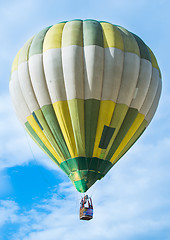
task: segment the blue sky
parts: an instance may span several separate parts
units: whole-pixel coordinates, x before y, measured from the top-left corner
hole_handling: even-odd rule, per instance
[[[139,1],[133,0],[80,1],[66,0],[59,1],[55,0],[31,0],[27,1],[15,0],[7,0],[0,3],[0,13],[1,19],[0,23],[1,31],[0,44],[1,48],[0,63],[0,194],[0,240],[75,240],[79,239],[100,240],[106,239],[117,240],[155,240],[159,239],[170,240],[170,129],[169,121],[170,117],[170,86],[169,79],[170,71],[169,62],[170,16],[169,12],[170,4],[168,0],[157,0],[153,1],[143,0]],[[26,134],[15,116],[9,96],[8,87],[11,65],[16,53],[27,39],[45,27],[64,20],[79,19],[89,19],[103,20],[120,25],[140,36],[156,55],[162,73],[163,87],[160,103],[156,115],[148,128],[139,140],[131,149],[112,169],[105,178],[95,184],[88,192],[93,198],[95,209],[93,222],[80,222],[78,216],[80,195],[76,191],[66,176],[38,148]]]

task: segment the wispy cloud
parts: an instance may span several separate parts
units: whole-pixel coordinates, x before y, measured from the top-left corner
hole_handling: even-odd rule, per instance
[[[71,240],[76,239],[86,240],[87,236],[86,228],[88,231],[88,238],[92,240],[113,239],[117,240],[126,239],[136,239],[138,235],[145,236],[151,236],[152,239],[156,239],[156,236],[165,230],[170,238],[169,221],[170,223],[170,211],[169,186],[170,178],[169,169],[170,165],[167,150],[170,146],[170,140],[164,139],[160,141],[156,141],[152,144],[144,144],[143,140],[138,143],[133,150],[116,165],[113,168],[105,178],[97,183],[89,191],[89,195],[92,195],[94,203],[94,219],[89,222],[79,222],[79,196],[70,182],[62,183],[53,190],[48,198],[42,200],[28,211],[24,211],[14,202],[12,202],[12,211],[13,219],[9,218],[8,211],[3,217],[4,221],[11,221],[19,226],[18,230],[12,239],[19,240],[44,240],[67,239]],[[64,199],[59,194],[66,196]],[[7,206],[11,202],[7,202]],[[8,210],[10,208],[4,207]]]
[[[63,182],[46,197],[32,202],[32,206],[28,209],[18,203],[14,195],[0,201],[0,225],[1,231],[6,227],[4,240],[54,240],[59,239],[66,240],[80,239],[101,240],[106,239],[110,240],[157,239],[170,239],[170,190],[169,186],[170,178],[170,164],[169,160],[170,138],[170,126],[169,122],[170,116],[169,104],[170,100],[169,69],[169,17],[169,4],[168,0],[145,1],[126,0],[114,1],[109,0],[105,2],[101,1],[70,1],[64,0],[60,3],[54,0],[50,1],[8,1],[1,2],[0,10],[1,16],[1,33],[0,43],[1,47],[0,72],[1,85],[0,94],[0,181],[0,192],[1,196],[11,188],[10,176],[8,176],[5,170],[19,165],[24,166],[35,158],[38,163],[51,170],[59,171],[56,165],[43,154],[25,132],[14,114],[8,91],[8,82],[12,61],[16,53],[27,39],[45,26],[53,24],[63,20],[68,20],[76,18],[93,18],[99,20],[105,20],[126,27],[143,38],[146,43],[154,50],[160,64],[163,77],[163,91],[158,111],[153,121],[140,140],[135,145],[113,168],[105,178],[95,184],[88,192],[92,196],[94,203],[94,219],[89,222],[80,222],[78,216],[80,194],[78,194],[70,182],[64,178]],[[15,231],[10,230],[12,226]]]
[[[5,223],[9,222],[13,223],[17,221],[18,220],[18,216],[17,213],[19,209],[18,204],[11,200],[1,200],[0,203],[0,227],[2,227]]]
[[[0,113],[1,111],[0,126],[0,157],[1,161],[0,168],[3,169],[6,167],[11,167],[20,164],[25,161],[32,157],[31,156],[24,137],[24,131],[20,125],[14,114],[10,100],[8,95],[6,94],[5,94],[0,97]]]
[[[27,134],[23,127],[20,123],[18,119],[16,118],[12,105],[11,100],[8,94],[4,94],[0,96],[0,151],[0,170],[4,170],[5,168],[12,167],[18,165],[22,165],[32,160],[36,157],[37,160],[41,158],[42,158],[42,163],[44,162],[45,165],[47,165],[46,162],[48,162],[46,155],[43,153]]]

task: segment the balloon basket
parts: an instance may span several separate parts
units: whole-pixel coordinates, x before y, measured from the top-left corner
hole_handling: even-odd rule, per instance
[[[80,208],[80,220],[91,220],[93,217],[93,209],[88,208],[84,207],[82,208]]]

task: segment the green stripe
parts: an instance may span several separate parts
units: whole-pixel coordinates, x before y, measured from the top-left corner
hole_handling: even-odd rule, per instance
[[[109,161],[101,159],[94,157],[78,157],[74,158],[71,158],[62,162],[60,165],[60,169],[61,167],[64,171],[64,168],[69,169],[70,172],[74,172],[79,170],[83,170],[99,172],[103,175],[105,175],[108,170],[112,167],[112,163]]]
[[[122,158],[122,157],[135,143],[140,137],[143,133],[145,130],[148,123],[146,120],[144,120],[138,129],[128,143],[124,148],[122,151],[115,160],[116,163],[120,158]],[[113,164],[115,164],[114,162]]]
[[[140,57],[140,53],[138,45],[135,39],[132,34],[125,29],[125,28],[117,26],[117,27],[120,31],[123,38],[124,46],[124,51],[127,52],[135,53],[136,54]]]
[[[59,164],[57,160],[51,153],[41,140],[31,126],[27,121],[25,124],[25,125],[28,132],[33,139],[46,154],[59,166]]]
[[[110,149],[106,157],[107,160],[110,160],[113,155],[114,154],[116,150],[119,146],[126,134],[130,128],[132,124],[136,118],[137,114],[138,114],[138,110],[133,108],[129,108],[125,118],[116,137],[111,148]]]
[[[121,104],[117,103],[114,110],[112,118],[110,125],[110,127],[115,128],[115,130],[111,139],[108,146],[108,150],[110,149],[115,138],[118,133],[119,130],[127,113],[128,109],[128,106],[124,104]],[[105,154],[105,149],[102,149],[100,156],[100,158],[104,158]]]
[[[110,127],[116,128],[115,132],[113,133],[115,134],[118,127],[119,130],[120,124],[121,126],[123,120],[126,115],[128,110],[128,106],[126,104],[116,103],[116,104],[113,114],[112,119],[110,125]]]
[[[83,21],[83,34],[84,46],[91,45],[95,45],[103,47],[104,43],[103,42],[103,33],[101,25],[98,21],[92,20],[85,20],[87,21]]]
[[[60,164],[60,168],[65,172],[73,183],[76,188],[79,192],[84,192],[88,190],[96,181],[101,179],[111,168],[113,166],[111,162],[97,158],[96,158],[77,157],[77,158],[68,159]]]
[[[105,125],[104,126],[101,138],[99,145],[99,148],[103,149],[107,149],[107,147],[111,139],[111,137],[112,137],[115,130],[115,128],[109,127]]]
[[[88,99],[86,100],[85,101],[85,147],[86,155],[87,157],[91,157],[93,155],[93,151],[94,147],[96,133],[97,127],[98,118],[100,105],[100,100],[92,99]]]
[[[37,119],[41,125],[43,129],[43,132],[52,146],[55,150],[58,155],[59,155],[60,159],[64,161],[65,160],[64,155],[55,139],[51,130],[45,117],[44,116],[44,115],[41,109],[37,109],[39,110],[35,110],[34,113],[35,114],[34,118],[34,120],[36,115]],[[48,121],[50,121],[49,115],[48,117]]]
[[[65,158],[66,159],[70,158],[71,156],[68,149],[63,136],[57,119],[52,105],[50,104],[51,105],[46,105],[41,108],[41,109],[49,127],[59,147]]]
[[[140,57],[145,59],[151,62],[151,56],[149,52],[148,48],[144,42],[141,40],[143,39],[141,39],[136,35],[132,33],[131,33],[134,37],[138,45],[140,52]]]
[[[70,46],[75,45],[79,46],[83,46],[83,24],[82,20],[78,20],[74,21],[74,20],[66,23],[63,30],[62,41],[62,47]]]
[[[71,99],[73,100],[68,100],[68,104],[71,118],[71,120],[73,128],[74,137],[76,145],[78,155],[81,156],[85,156],[85,141],[84,124],[84,100],[82,99]]]
[[[73,184],[78,191],[84,193],[82,192],[86,192],[88,190],[86,182],[83,178],[82,180],[76,181],[74,182],[73,180]]]
[[[94,172],[90,171],[79,171],[75,173],[73,173],[71,174],[70,179],[71,180],[73,184],[79,192],[86,192],[96,181],[101,179],[103,176],[99,173]],[[81,180],[76,180],[77,175]]]
[[[148,46],[149,53],[150,51],[152,65],[154,68],[158,69],[159,73],[159,77],[162,78],[161,75],[161,74],[158,64],[157,60],[154,54],[150,48]]]
[[[41,54],[43,51],[43,46],[44,38],[47,32],[51,26],[49,27],[48,27],[39,32],[33,39],[32,43],[30,47],[29,54],[29,58],[34,55],[37,54]]]

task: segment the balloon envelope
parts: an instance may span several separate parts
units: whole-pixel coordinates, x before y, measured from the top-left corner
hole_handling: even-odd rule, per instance
[[[100,22],[93,20],[73,20],[68,22],[62,22],[44,29],[25,43],[14,59],[10,82],[10,92],[16,113],[21,122],[29,134],[39,146],[69,177],[78,191],[84,192],[107,173],[112,167],[128,150],[142,134],[150,122],[157,108],[161,92],[161,74],[156,60],[152,52],[139,37],[123,28],[106,22]]]

